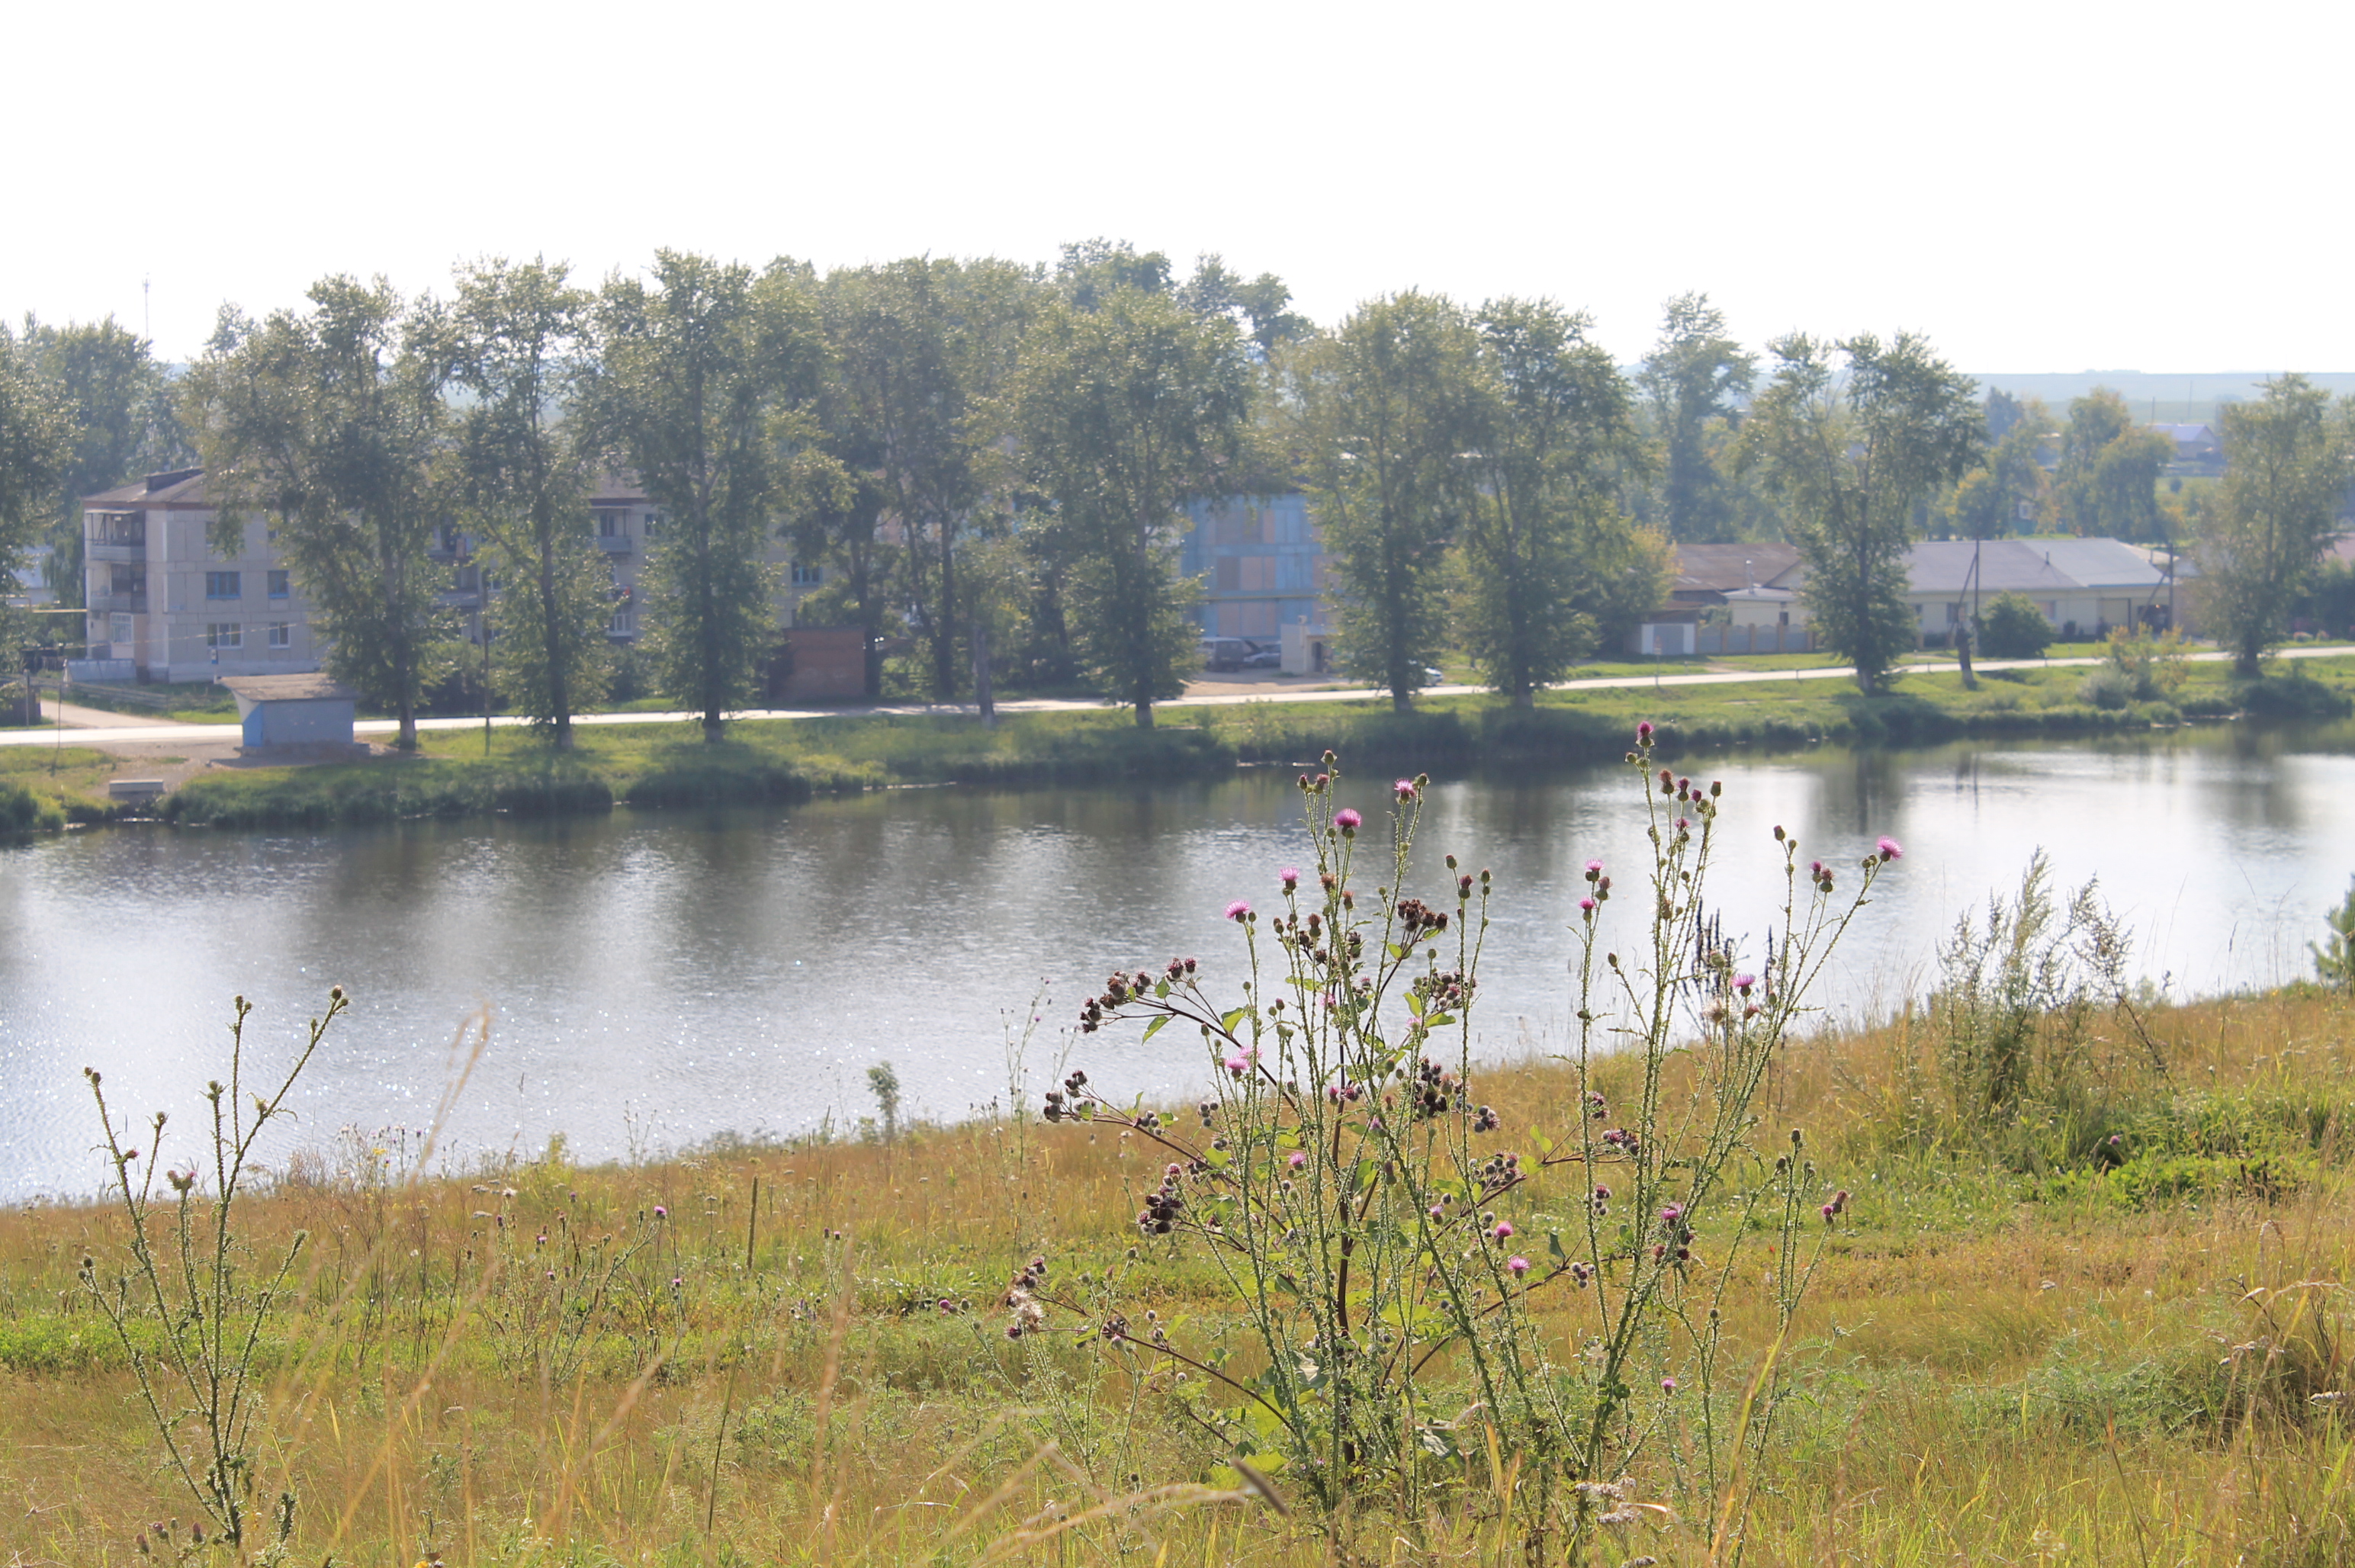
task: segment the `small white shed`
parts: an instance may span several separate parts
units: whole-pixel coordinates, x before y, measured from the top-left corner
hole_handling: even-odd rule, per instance
[[[236,698],[246,751],[353,744],[357,694],[321,674],[224,677],[220,683]]]

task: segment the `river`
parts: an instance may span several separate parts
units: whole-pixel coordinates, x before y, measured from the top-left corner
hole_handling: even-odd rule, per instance
[[[797,1133],[872,1114],[866,1068],[891,1061],[912,1115],[952,1118],[1008,1093],[1007,1036],[1038,1010],[1027,1059],[1032,1093],[1050,1081],[1079,998],[1109,971],[1195,955],[1222,986],[1241,976],[1241,933],[1220,913],[1236,897],[1274,910],[1276,868],[1309,859],[1291,772],[1263,769],[1212,784],[1017,792],[900,790],[779,810],[649,813],[536,822],[423,823],[321,835],[111,827],[0,849],[0,1201],[96,1188],[96,1119],[80,1068],[98,1065],[121,1112],[165,1107],[192,1134],[203,1081],[224,1072],[231,996],[251,999],[250,1058],[279,1068],[336,982],[356,999],[297,1093],[293,1140],[325,1149],[347,1125],[396,1150],[412,1147],[465,1062],[452,1042],[467,1018],[488,1016],[489,1038],[442,1129],[448,1158],[540,1151],[556,1133],[582,1158],[662,1153],[725,1134]],[[1730,934],[1764,930],[1780,880],[1769,829],[1784,824],[1813,857],[1850,866],[1884,833],[1904,844],[1819,999],[1846,1013],[1882,1011],[1928,987],[1937,942],[1965,908],[2013,885],[2039,845],[2065,889],[2094,876],[2135,935],[2137,971],[2178,997],[2260,987],[2311,972],[2306,948],[2355,873],[2355,725],[2264,731],[2235,724],[2097,741],[1959,744],[1921,751],[1686,757],[1678,767],[1727,786],[1715,894]],[[1478,1033],[1494,1056],[1548,1049],[1571,1008],[1565,968],[1584,860],[1603,857],[1630,888],[1639,880],[1641,802],[1625,768],[1510,769],[1433,784],[1415,888],[1436,893],[1442,852],[1497,874]],[[1172,1031],[1145,1047],[1126,1029],[1086,1039],[1072,1058],[1102,1086],[1171,1097],[1202,1081],[1199,1049]],[[1377,815],[1388,776],[1347,781],[1343,799]],[[1633,944],[1641,901],[1608,904],[1619,944]]]

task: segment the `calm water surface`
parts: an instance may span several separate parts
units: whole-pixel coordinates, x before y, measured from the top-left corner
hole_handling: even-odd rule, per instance
[[[231,995],[254,1001],[253,1053],[281,1066],[331,982],[348,986],[357,1003],[305,1081],[294,1139],[325,1147],[342,1126],[424,1125],[453,1079],[452,1038],[468,1015],[488,1008],[491,1039],[444,1131],[450,1153],[539,1149],[557,1132],[586,1157],[686,1146],[720,1132],[798,1131],[872,1111],[864,1069],[889,1059],[917,1113],[946,1117],[1007,1094],[1007,1036],[1046,987],[1029,1076],[1046,1082],[1079,996],[1109,971],[1193,954],[1226,980],[1240,969],[1240,937],[1220,912],[1236,896],[1275,908],[1274,869],[1309,859],[1288,771],[1207,784],[1001,794],[913,789],[783,811],[637,814],[548,823],[414,825],[322,836],[112,828],[0,851],[0,1200],[96,1187],[95,1120],[79,1069],[99,1065],[121,1110],[168,1109],[193,1132],[202,1081],[221,1072]],[[1850,864],[1883,832],[1906,845],[1821,999],[1842,1010],[1882,1009],[1925,986],[1938,936],[2045,847],[2064,885],[2095,876],[2136,934],[2141,970],[2184,994],[2267,985],[2307,970],[2306,945],[2355,868],[2355,726],[2264,733],[2229,726],[2127,741],[1683,760],[1684,770],[1727,784],[1718,892],[1729,933],[1763,931],[1779,882],[1769,829],[1785,824],[1813,857]],[[1485,1048],[1499,1055],[1546,1044],[1568,1013],[1566,932],[1590,856],[1637,872],[1641,811],[1624,768],[1511,771],[1434,784],[1423,832],[1433,891],[1443,852],[1497,871],[1498,893],[1484,973]],[[1102,1084],[1171,1095],[1199,1081],[1201,1059],[1171,1033],[1151,1044],[1097,1035],[1075,1056]],[[1364,779],[1344,792],[1372,816],[1386,780]],[[1640,901],[1609,904],[1633,944]]]

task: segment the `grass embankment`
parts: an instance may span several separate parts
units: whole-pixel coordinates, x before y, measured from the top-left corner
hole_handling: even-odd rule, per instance
[[[1007,1123],[921,1130],[893,1145],[733,1147],[634,1168],[576,1168],[556,1151],[454,1180],[397,1181],[365,1138],[295,1166],[248,1215],[258,1243],[311,1232],[308,1272],[263,1352],[261,1491],[298,1491],[298,1560],[399,1566],[437,1549],[454,1565],[1053,1561],[1327,1563],[1333,1543],[1263,1508],[1222,1504],[1085,1520],[1097,1502],[1203,1477],[1220,1456],[1180,1414],[1165,1371],[1132,1381],[1122,1356],[1084,1337],[1006,1338],[996,1299],[1011,1272],[1040,1254],[1060,1280],[1113,1270],[1199,1354],[1224,1341],[1236,1305],[1197,1253],[1131,1252],[1138,1193],[1158,1181],[1162,1156],[1113,1128]],[[2355,1556],[2355,1413],[2331,1396],[2348,1390],[2355,1206],[2348,1168],[2355,1014],[2345,998],[2300,990],[2116,1019],[2039,1102],[1991,1120],[1957,1103],[1928,1030],[1910,1024],[1796,1045],[1773,1086],[1761,1144],[1804,1126],[1821,1185],[1853,1192],[1782,1361],[1798,1384],[1754,1464],[1744,1562],[2324,1564]],[[141,1523],[181,1514],[126,1371],[74,1279],[85,1253],[110,1277],[123,1256],[114,1216],[62,1205],[0,1213],[0,1360],[11,1435],[0,1456],[16,1561],[127,1564]],[[1429,1519],[1356,1520],[1346,1562],[1503,1563],[1520,1559],[1485,1522],[1494,1480],[1476,1454],[1458,1500]],[[1598,1559],[1700,1563],[1724,1499],[1692,1490],[1688,1423],[1634,1467],[1631,1495],[1661,1504]],[[1497,1149],[1575,1121],[1575,1081],[1555,1063],[1486,1072],[1476,1091],[1505,1112]],[[1739,1253],[1727,1315],[1739,1363],[1722,1417],[1774,1339],[1769,1236]],[[1524,1227],[1583,1199],[1583,1178],[1563,1166],[1512,1199]],[[1545,1320],[1563,1359],[1575,1360],[1592,1297],[1560,1290]],[[1084,1063],[1113,1077],[1116,1049]],[[1734,1238],[1703,1233],[1704,1260]],[[1026,1547],[1020,1528],[1063,1533]]]
[[[1869,698],[1838,681],[1763,680],[1723,685],[1547,692],[1533,709],[1516,709],[1485,695],[1427,697],[1403,715],[1380,701],[1259,703],[1162,709],[1157,729],[1139,731],[1124,710],[1006,715],[994,728],[959,715],[864,716],[734,723],[721,745],[707,746],[694,725],[580,726],[576,751],[557,754],[529,731],[496,730],[487,756],[475,731],[428,731],[420,757],[388,762],[207,773],[165,799],[162,810],[170,821],[232,827],[325,827],[410,817],[602,811],[615,805],[648,807],[798,800],[813,795],[911,783],[1020,786],[1214,776],[1243,764],[1310,763],[1327,746],[1375,768],[1455,770],[1507,760],[1605,761],[1619,757],[1638,718],[1659,725],[1665,753],[1730,745],[1925,744],[1970,736],[2098,734],[2257,709],[2318,716],[2347,711],[2355,660],[2327,659],[2252,686],[2232,681],[2223,665],[2193,665],[2170,699],[2102,707],[2086,698],[2084,670],[2036,668],[1987,676],[1972,693],[1951,673],[1910,673],[1891,690]]]
[[[68,823],[101,820],[112,809],[103,795],[104,784],[116,768],[116,760],[100,752],[71,746],[0,747],[0,840],[31,832],[62,827]]]

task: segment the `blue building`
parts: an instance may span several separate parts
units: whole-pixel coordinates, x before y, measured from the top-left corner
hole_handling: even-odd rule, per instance
[[[1203,635],[1242,638],[1269,647],[1278,645],[1287,625],[1324,628],[1323,601],[1330,568],[1301,494],[1293,493],[1268,496],[1231,496],[1188,505],[1190,527],[1182,542],[1181,571],[1199,577],[1204,588],[1199,613]]]

